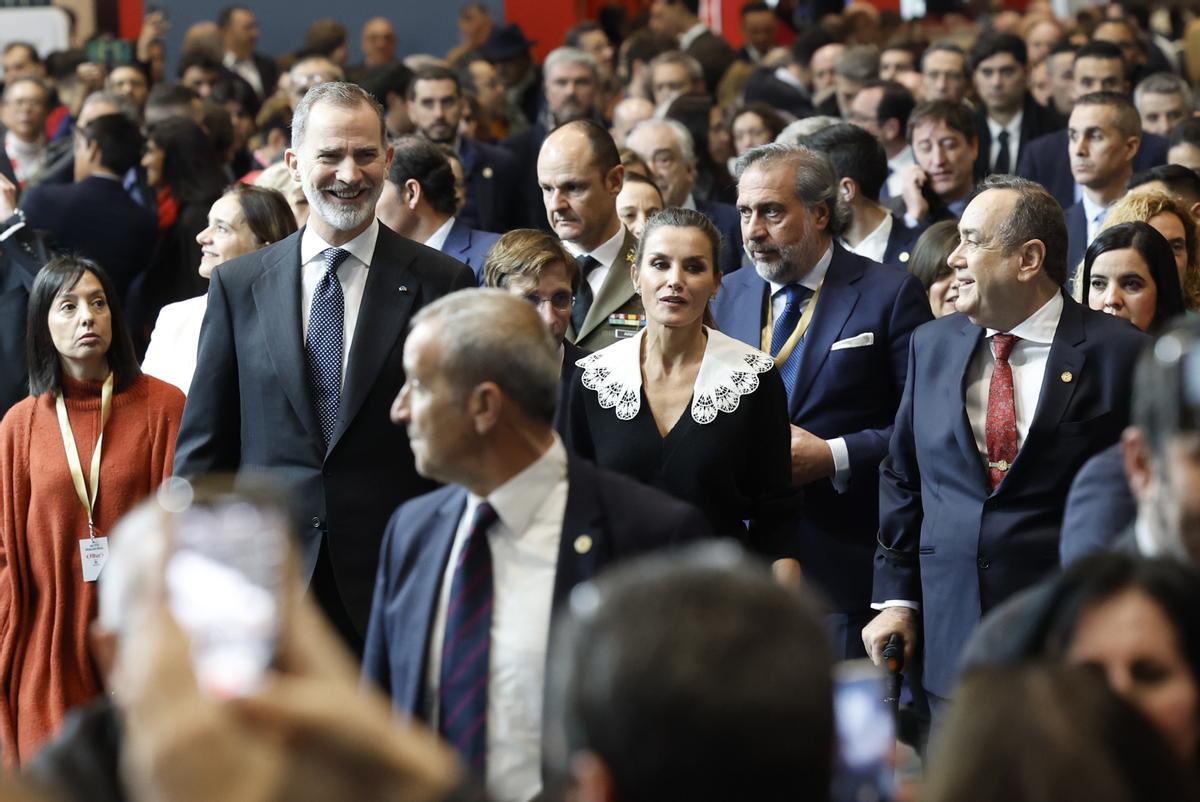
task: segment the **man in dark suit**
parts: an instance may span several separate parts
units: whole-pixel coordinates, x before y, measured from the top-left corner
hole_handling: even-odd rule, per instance
[[[311,87],[297,107],[293,122],[293,144],[284,157],[311,205],[308,226],[285,240],[238,259],[213,275],[198,351],[197,380],[185,408],[175,455],[175,471],[182,476],[221,472],[268,470],[293,491],[297,512],[309,526],[300,538],[304,575],[327,615],[351,648],[362,648],[383,527],[394,506],[434,486],[417,475],[406,438],[387,422],[387,412],[404,378],[401,350],[408,321],[415,311],[445,293],[475,284],[471,272],[454,260],[399,236],[375,220],[375,208],[392,156],[383,139],[383,109],[357,85],[333,82]]]
[[[57,249],[78,252],[102,265],[110,276],[123,299],[132,282],[147,270],[153,254],[158,234],[158,222],[155,214],[137,204],[123,187],[123,177],[140,161],[144,142],[137,125],[122,113],[99,116],[74,132],[74,164],[75,182],[71,184],[44,184],[28,190],[21,204],[29,225],[47,233]]]
[[[1068,237],[1068,276],[1073,281],[1089,244],[1099,232],[1110,207],[1125,195],[1128,182],[1134,171],[1133,163],[1140,146],[1142,136],[1140,118],[1134,106],[1125,96],[1110,92],[1099,92],[1085,95],[1077,99],[1069,120],[1069,164],[1074,180],[1083,189],[1080,201],[1067,208],[1065,213]]]
[[[974,165],[978,152],[978,134],[973,113],[963,101],[937,100],[920,103],[909,116],[908,135],[912,143],[916,164],[905,169],[896,211],[903,213],[906,225],[923,230],[936,221],[959,218],[974,189]]]
[[[1079,201],[1081,192],[1072,175],[1068,156],[1070,144],[1066,128],[1030,141],[1028,149],[1023,147],[1016,173],[1045,187],[1065,209]],[[1086,94],[1094,92],[1114,92],[1128,96],[1129,88],[1124,60],[1119,48],[1107,42],[1090,42],[1079,50],[1074,60],[1072,79],[1072,102]],[[1145,134],[1134,161],[1134,171],[1141,171],[1166,163],[1168,148],[1166,138]]]
[[[1008,174],[1015,171],[1023,147],[1038,137],[1064,127],[1065,122],[1057,113],[1038,104],[1027,90],[1027,50],[1024,40],[1012,33],[989,33],[980,37],[970,53],[976,92],[981,101],[976,114],[976,125],[980,145],[973,172],[977,181],[992,173]]]
[[[614,140],[604,128],[589,120],[576,120],[557,129],[545,140],[537,161],[538,184],[541,188],[546,220],[579,264],[581,277],[565,338],[587,351],[594,351],[636,334],[645,323],[642,302],[633,285],[630,272],[638,242],[620,221],[615,203],[623,185],[624,172]]]
[[[388,178],[377,206],[377,215],[382,223],[403,236],[454,257],[472,270],[478,282],[482,283],[483,263],[487,252],[499,238],[496,234],[473,230],[454,214],[456,206],[455,177],[447,154],[437,145],[418,135],[407,135],[393,142],[394,155]]]
[[[222,9],[218,17],[218,26],[224,40],[225,52],[223,58],[223,66],[237,74],[249,83],[259,97],[264,100],[274,94],[280,75],[279,68],[274,59],[254,51],[260,34],[255,14],[246,6],[231,6]]]
[[[838,178],[838,201],[846,217],[838,242],[849,251],[877,262],[902,266],[907,263],[920,232],[906,226],[902,216],[893,212],[879,202],[879,195],[887,175],[888,168],[885,151],[879,141],[866,129],[850,124],[836,124],[800,140],[801,145],[828,157]]]
[[[542,65],[544,106],[531,127],[504,140],[501,144],[514,158],[518,166],[518,183],[515,188],[522,217],[513,225],[551,230],[542,209],[542,197],[536,169],[539,154],[548,134],[566,123],[583,119],[600,120],[597,110],[597,95],[600,83],[599,68],[592,56],[581,50],[570,47],[561,47],[550,52]]]
[[[932,317],[921,283],[912,275],[847,252],[834,241],[845,220],[836,203],[838,181],[829,161],[812,151],[772,143],[746,152],[739,161],[738,203],[743,212],[742,227],[755,266],[725,277],[712,309],[719,330],[774,355],[787,389],[792,429],[792,475],[794,484],[804,487],[805,501],[787,554],[828,597],[833,614],[829,620],[836,657],[862,656],[859,628],[870,616],[871,567],[877,529],[878,467],[884,455],[904,386],[909,336],[914,328]]]
[[[553,608],[563,605],[574,586],[624,558],[709,534],[700,511],[662,493],[569,456],[551,427],[559,377],[554,342],[527,302],[499,290],[485,289],[443,298],[419,313],[403,350],[407,380],[392,408],[393,421],[406,428],[420,474],[449,486],[401,505],[389,522],[382,547],[362,673],[389,695],[397,712],[427,721],[455,748],[496,799],[533,799],[542,791],[543,681]]]
[[[742,239],[738,215],[735,207],[716,201],[702,201],[693,195],[697,174],[697,160],[693,138],[685,126],[674,120],[651,119],[638,124],[627,138],[627,146],[638,154],[650,168],[662,193],[665,207],[677,206],[697,210],[709,217],[723,237],[719,261],[722,273],[731,273],[742,266]]]
[[[458,216],[466,225],[479,230],[501,232],[513,227],[519,219],[517,190],[520,171],[513,157],[501,148],[460,135],[458,129],[462,117],[463,101],[459,79],[455,72],[444,67],[430,66],[418,70],[409,84],[407,106],[409,118],[418,133],[432,142],[451,146],[456,150],[463,165],[465,184],[465,203]]]
[[[560,349],[561,368],[558,401],[553,427],[564,438],[567,424],[568,394],[577,380],[579,370],[577,362],[589,353],[566,339],[575,300],[580,288],[581,276],[577,261],[554,235],[534,230],[519,230],[503,235],[487,256],[481,285],[501,289],[531,302]]]
[[[697,60],[703,68],[705,85],[709,95],[715,95],[717,86],[725,72],[735,60],[736,56],[731,46],[724,39],[707,28],[699,18],[699,0],[654,0],[650,7],[650,26],[652,30],[675,37],[679,43],[678,50]]]
[[[963,648],[982,615],[1057,567],[1060,524],[1069,482],[1088,457],[1116,441],[1129,418],[1129,382],[1145,335],[1127,323],[1077,305],[1062,289],[1066,276],[1066,226],[1053,198],[1037,184],[1010,175],[987,178],[959,222],[963,242],[949,258],[960,284],[956,313],[922,327],[913,335],[908,357],[908,378],[888,452],[881,469],[879,546],[876,554],[873,605],[882,611],[863,631],[863,640],[876,664],[891,634],[902,634],[909,654],[923,635],[922,683],[937,717],[954,684]]]
[[[29,226],[16,208],[17,186],[11,178],[0,177],[0,246],[0,418],[12,406],[29,394],[26,354],[26,331],[28,298],[35,274],[52,256],[42,236]]]

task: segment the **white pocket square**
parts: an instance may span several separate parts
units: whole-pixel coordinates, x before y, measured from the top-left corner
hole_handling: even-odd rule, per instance
[[[866,332],[856,336],[838,341],[831,346],[830,351],[868,346],[874,344],[874,337],[873,332]]]

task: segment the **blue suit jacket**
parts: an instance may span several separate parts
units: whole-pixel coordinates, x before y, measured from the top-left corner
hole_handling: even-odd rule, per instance
[[[718,202],[695,199],[697,210],[709,217],[721,234],[720,266],[723,273],[727,274],[737,270],[742,266],[743,244],[740,227],[740,218],[735,208],[728,204]]]
[[[1060,525],[1070,482],[1087,458],[1116,441],[1129,418],[1131,375],[1140,350],[1148,338],[1125,321],[1084,308],[1064,294],[1065,306],[1051,347],[1037,410],[1019,454],[994,493],[965,409],[965,376],[977,348],[983,347],[984,330],[957,313],[920,327],[912,336],[906,389],[897,415],[889,453],[881,468],[879,549],[876,554],[873,601],[906,600],[920,602],[924,644],[924,687],[938,695],[949,696],[961,652],[982,615],[1057,568]]]
[[[921,233],[921,228],[908,228],[905,223],[903,213],[893,213],[893,223],[882,260],[883,264],[897,265],[904,267],[908,261]]]
[[[1097,454],[1086,462],[1072,482],[1066,502],[1059,553],[1061,562],[1064,566],[1091,553],[1107,550],[1131,526],[1137,515],[1137,504],[1128,484],[1120,444],[1116,443]]]
[[[872,557],[876,540],[879,462],[885,457],[896,411],[905,385],[909,336],[914,328],[932,318],[926,294],[917,278],[893,266],[885,266],[851,253],[836,245],[806,338],[795,389],[788,401],[791,422],[824,439],[844,437],[850,461],[850,479],[846,493],[839,494],[828,479],[806,485],[797,536],[791,551],[839,612],[864,612],[870,600]],[[770,285],[751,267],[726,276],[712,308],[719,330],[759,348]],[[872,344],[830,350],[836,342],[870,334]]]
[[[500,237],[498,234],[473,229],[461,219],[456,219],[441,249],[443,253],[460,261],[474,272],[479,285],[483,286],[483,277],[484,263],[487,253]]]
[[[430,634],[454,537],[467,501],[466,489],[449,485],[403,504],[392,516],[383,539],[363,662],[363,675],[390,695],[395,709],[421,718],[427,709],[424,693]],[[568,493],[553,592],[556,609],[575,586],[623,558],[711,535],[707,521],[696,508],[628,478],[598,468],[579,458],[568,458]],[[591,549],[579,554],[575,540],[586,533],[592,539]]]
[[[514,216],[517,212],[518,186],[520,171],[512,155],[502,148],[475,140],[464,138],[460,141],[459,155],[464,167],[465,181],[465,203],[457,218],[468,226],[482,231],[503,232],[513,227]]]
[[[1016,172],[1020,176],[1040,183],[1050,192],[1065,210],[1075,203],[1075,182],[1070,169],[1068,132],[1064,129],[1040,137],[1022,146]],[[1133,171],[1137,172],[1167,163],[1167,140],[1163,137],[1144,132],[1139,150],[1133,161]]]
[[[1068,255],[1067,259],[1068,277],[1068,287],[1073,286],[1073,282],[1077,276],[1082,276],[1082,268],[1081,264],[1089,244],[1087,236],[1087,222],[1083,203],[1081,201],[1069,206],[1065,211],[1065,215],[1068,238]]]

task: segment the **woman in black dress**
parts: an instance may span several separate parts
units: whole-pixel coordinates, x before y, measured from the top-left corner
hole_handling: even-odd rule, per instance
[[[708,218],[696,211],[671,207],[649,219],[637,250],[632,279],[645,307],[645,328],[579,361],[580,372],[570,400],[568,444],[577,454],[690,502],[706,513],[716,533],[740,539],[756,552],[773,555],[778,536],[789,526],[794,495],[790,482],[790,434],[785,388],[771,357],[712,328],[707,304],[719,289],[719,234]]]

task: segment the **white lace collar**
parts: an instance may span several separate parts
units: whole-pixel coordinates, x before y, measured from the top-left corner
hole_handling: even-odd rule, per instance
[[[693,420],[700,424],[712,423],[720,412],[732,413],[738,408],[741,396],[754,392],[759,387],[759,375],[774,367],[774,360],[766,354],[714,329],[705,327],[708,335],[706,347],[694,386],[691,413]],[[640,349],[645,329],[633,337],[621,340],[576,362],[582,370],[582,384],[588,389],[596,391],[601,408],[614,409],[620,420],[631,420],[640,412],[642,380],[640,366]]]

